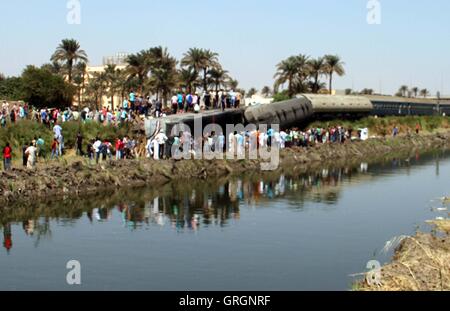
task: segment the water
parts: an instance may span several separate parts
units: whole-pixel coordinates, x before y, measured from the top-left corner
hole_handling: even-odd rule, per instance
[[[3,247],[0,251],[0,290],[310,290],[348,290],[355,279],[349,275],[365,271],[367,262],[373,259],[379,260],[382,264],[390,260],[391,254],[383,254],[381,250],[387,241],[398,235],[413,234],[419,226],[424,228],[424,221],[439,216],[430,208],[440,204],[429,200],[450,194],[450,155],[440,153],[404,160],[350,169],[328,170],[292,178],[285,176],[217,181],[207,184],[202,182],[168,185],[162,189],[132,190],[83,200],[43,203],[31,209],[20,206],[9,212],[0,212],[0,228],[4,233]],[[77,287],[66,285],[66,262],[77,259],[81,264],[82,285]]]

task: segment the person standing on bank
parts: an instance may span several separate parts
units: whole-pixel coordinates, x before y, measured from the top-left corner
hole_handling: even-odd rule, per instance
[[[8,142],[3,150],[3,156],[4,166],[4,170],[7,171],[11,170],[12,151],[12,150],[9,143]]]

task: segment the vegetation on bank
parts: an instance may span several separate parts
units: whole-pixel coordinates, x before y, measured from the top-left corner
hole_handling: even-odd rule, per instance
[[[12,145],[14,159],[18,159],[22,157],[22,149],[24,145],[29,143],[36,138],[41,138],[46,142],[41,154],[47,158],[51,152],[51,144],[53,137],[53,130],[40,123],[29,120],[24,120],[0,129],[0,147],[3,148],[8,141]],[[102,139],[111,141],[113,144],[117,137],[123,137],[131,134],[130,125],[124,124],[119,127],[113,126],[105,126],[96,122],[83,123],[77,121],[67,122],[62,125],[63,131],[65,149],[75,149],[76,137],[80,130],[84,138],[84,149],[88,141],[98,137]]]
[[[357,120],[349,120],[339,119],[327,121],[316,121],[306,126],[308,128],[325,128],[337,126],[343,126],[343,127],[355,130],[365,128],[369,128],[369,135],[386,136],[391,135],[392,131],[395,126],[400,129],[400,134],[414,133],[417,125],[420,125],[421,132],[433,133],[437,130],[450,128],[450,118],[437,116],[403,116],[401,117],[384,117],[380,118],[372,117],[368,117]]]

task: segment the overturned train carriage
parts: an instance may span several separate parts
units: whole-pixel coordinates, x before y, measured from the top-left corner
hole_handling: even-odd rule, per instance
[[[259,125],[263,124],[269,126],[273,124],[279,124],[280,128],[284,128],[296,125],[311,118],[314,112],[310,101],[305,96],[290,100],[266,105],[260,105],[247,108],[245,112],[245,118],[247,123]]]
[[[352,118],[350,117],[358,118],[367,116],[373,111],[373,106],[371,102],[368,98],[361,96],[340,96],[318,95],[308,94],[306,95],[302,95],[310,101],[314,112],[314,118],[318,119],[339,117],[344,118]]]
[[[259,105],[248,108],[245,112],[245,118],[248,123],[261,124],[279,124],[283,129],[313,119],[317,119],[343,117],[361,117],[369,115],[373,111],[373,106],[370,100],[364,97],[354,96],[341,96],[311,95],[299,95],[296,99],[275,103],[268,105]]]

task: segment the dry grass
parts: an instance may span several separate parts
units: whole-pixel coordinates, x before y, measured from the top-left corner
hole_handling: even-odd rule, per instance
[[[381,273],[381,285],[377,286],[369,286],[365,281],[358,285],[358,289],[364,291],[450,291],[450,238],[448,234],[450,227],[450,220],[441,220],[429,222],[435,225],[437,230],[445,235],[419,233],[413,237],[405,237],[396,252],[393,261],[389,264],[383,267]]]

